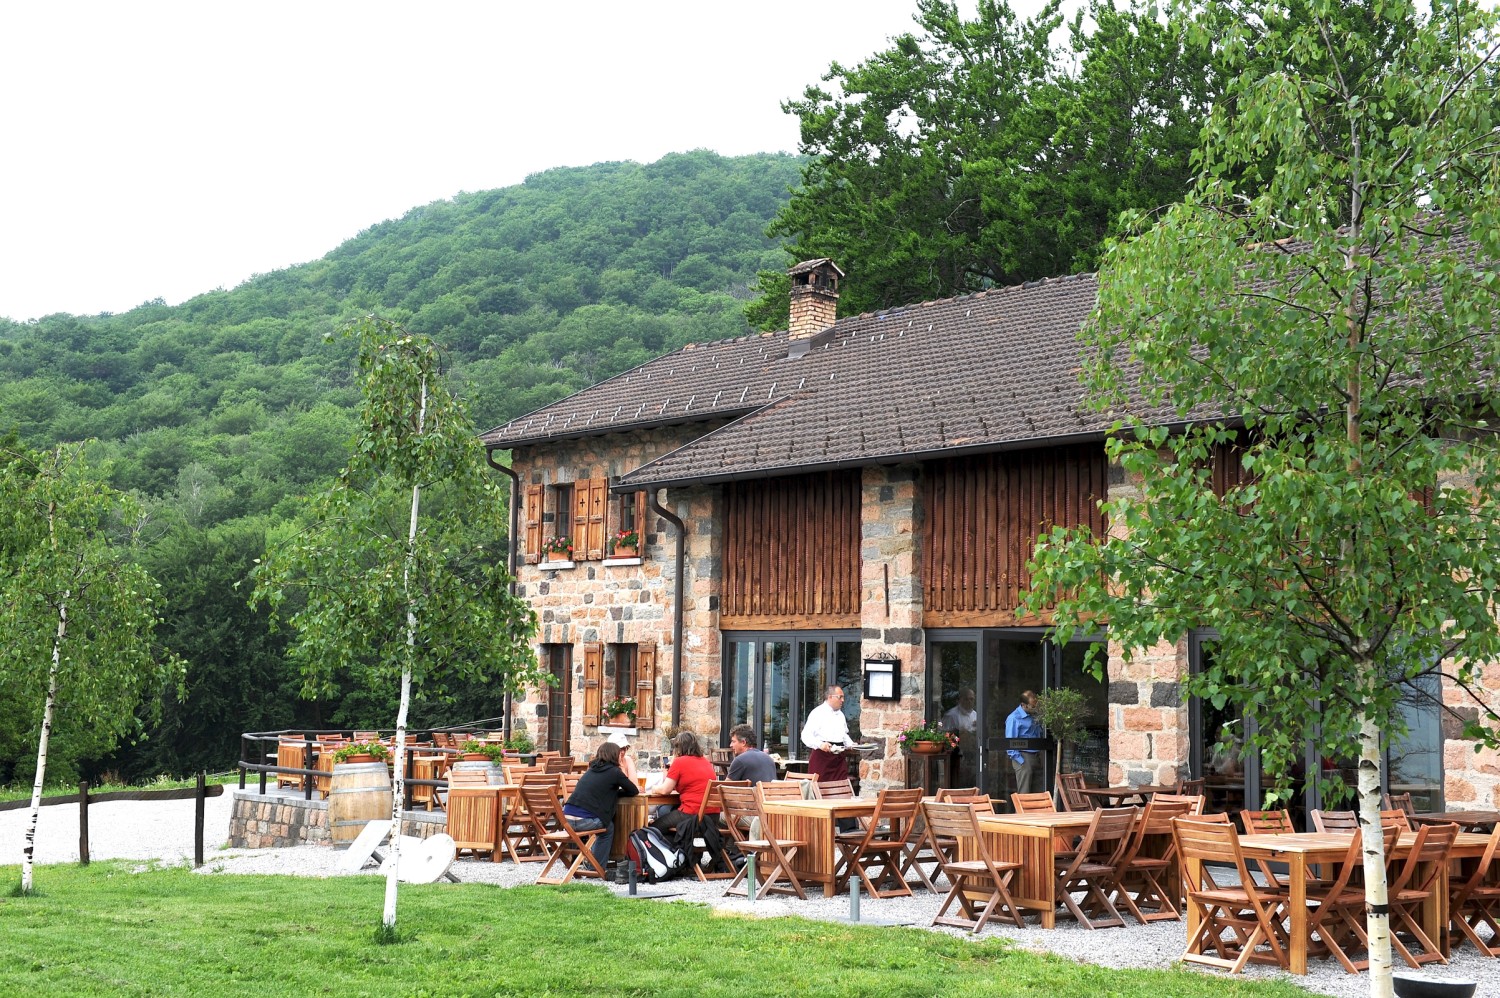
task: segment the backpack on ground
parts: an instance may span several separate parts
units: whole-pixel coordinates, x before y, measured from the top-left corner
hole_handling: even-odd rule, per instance
[[[672,845],[660,831],[653,827],[647,826],[631,832],[627,840],[626,853],[628,860],[634,865],[638,879],[651,884],[679,875],[686,866],[686,858],[681,850]]]

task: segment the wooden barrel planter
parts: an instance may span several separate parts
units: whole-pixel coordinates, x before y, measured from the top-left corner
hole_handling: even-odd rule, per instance
[[[389,769],[385,763],[377,761],[364,763],[336,763],[333,769],[328,807],[328,816],[331,842],[340,843],[352,842],[370,820],[390,818],[392,801]]]

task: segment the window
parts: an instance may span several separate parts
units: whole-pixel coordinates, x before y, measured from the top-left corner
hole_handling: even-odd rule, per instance
[[[633,644],[610,644],[608,648],[606,666],[610,682],[607,695],[622,699],[635,696],[637,673],[636,666],[637,654],[637,646]]]
[[[583,695],[582,724],[593,727],[608,720],[603,714],[603,706],[607,699],[616,696],[633,696],[637,700],[636,727],[642,729],[654,728],[657,696],[656,671],[656,644],[650,643],[605,645],[597,642],[584,644]]]
[[[610,497],[607,478],[593,478],[549,485],[535,484],[526,486],[524,500],[524,561],[529,564],[553,561],[595,561],[613,557],[639,557],[644,545],[646,492],[617,497]],[[635,532],[636,545],[633,549],[621,539],[621,533]]]
[[[844,709],[852,738],[858,742],[863,678],[858,631],[782,633],[778,634],[728,634],[725,639],[722,731],[747,723],[758,733],[762,750],[795,760],[806,759],[808,752],[801,744],[800,734],[808,713],[823,701],[827,685],[836,683],[847,691]]]

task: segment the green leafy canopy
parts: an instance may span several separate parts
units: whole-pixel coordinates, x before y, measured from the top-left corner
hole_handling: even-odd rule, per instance
[[[254,601],[264,601],[297,632],[292,653],[301,664],[311,694],[328,691],[331,678],[346,670],[392,676],[409,666],[413,683],[496,677],[516,689],[540,678],[527,643],[536,626],[530,607],[511,593],[503,546],[505,498],[485,468],[483,450],[461,403],[438,385],[439,355],[431,340],[405,332],[389,321],[369,317],[345,328],[359,342],[358,367],[362,398],[359,436],[336,484],[313,499],[309,511],[310,526],[271,552],[255,571]],[[409,540],[408,525],[414,487],[423,489],[427,510]],[[408,609],[415,617],[415,642],[408,648]]]
[[[1213,38],[1239,72],[1207,125],[1193,193],[1158,217],[1134,216],[1103,262],[1097,313],[1084,334],[1087,385],[1093,402],[1122,416],[1107,453],[1125,474],[1105,505],[1111,533],[1101,540],[1058,529],[1038,546],[1030,608],[1052,603],[1063,635],[1102,617],[1128,656],[1204,627],[1218,634],[1211,666],[1187,679],[1187,691],[1255,712],[1266,772],[1286,781],[1309,735],[1329,754],[1358,756],[1361,724],[1372,721],[1388,740],[1406,733],[1400,705],[1427,675],[1446,674],[1463,690],[1477,690],[1483,664],[1500,656],[1494,608],[1500,593],[1493,538],[1500,521],[1500,455],[1494,432],[1500,193],[1495,110],[1496,15],[1467,0],[1434,4],[1429,16],[1404,2],[1208,7],[1193,29]],[[1496,715],[1478,696],[1452,709],[1493,744]],[[1216,492],[1211,468],[1233,452],[1244,467],[1241,482]]]

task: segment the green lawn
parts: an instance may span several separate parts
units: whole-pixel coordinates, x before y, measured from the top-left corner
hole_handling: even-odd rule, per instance
[[[317,879],[261,876],[200,876],[180,867],[132,874],[132,863],[39,867],[40,896],[15,897],[19,868],[0,866],[0,994],[13,995],[383,996],[546,995],[721,995],[732,998],[806,994],[831,998],[862,996],[1204,996],[1304,996],[1299,988],[1185,971],[1122,972],[1024,953],[995,940],[975,943],[920,930],[846,926],[795,919],[750,919],[717,914],[703,906],[621,899],[596,886],[499,888],[481,884],[401,886],[397,945],[375,944],[384,881],[375,877]]]

